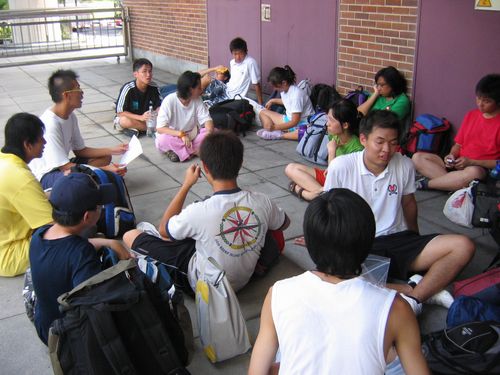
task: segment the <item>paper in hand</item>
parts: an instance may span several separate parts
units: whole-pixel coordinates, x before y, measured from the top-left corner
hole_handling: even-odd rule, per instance
[[[120,165],[127,165],[136,158],[143,153],[143,151],[142,146],[138,138],[134,135],[131,139],[128,145],[128,149],[123,155],[120,161]]]

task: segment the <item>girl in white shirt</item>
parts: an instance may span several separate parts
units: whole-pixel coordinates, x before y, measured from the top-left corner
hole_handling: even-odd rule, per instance
[[[295,85],[296,80],[296,76],[293,70],[286,64],[284,68],[278,67],[273,68],[268,77],[268,81],[274,88],[280,92],[281,98],[275,98],[268,101],[265,107],[259,114],[263,129],[258,130],[257,135],[262,138],[270,140],[277,139],[283,139],[298,140],[300,129],[305,129],[307,125],[307,117],[315,112],[309,97],[306,92]],[[270,108],[274,104],[283,105],[286,110],[286,114],[284,115],[271,111]]]

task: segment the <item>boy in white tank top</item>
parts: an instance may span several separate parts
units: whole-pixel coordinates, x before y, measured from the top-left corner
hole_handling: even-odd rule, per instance
[[[384,374],[387,363],[394,359],[394,347],[407,375],[430,373],[421,351],[420,334],[415,316],[408,304],[393,291],[373,285],[359,277],[362,263],[366,258],[372,245],[375,233],[375,222],[373,214],[367,203],[355,193],[346,189],[334,189],[315,198],[306,210],[304,220],[304,235],[309,253],[317,267],[315,271],[308,271],[301,275],[277,282],[268,292],[262,309],[260,330],[252,353],[249,374],[268,374],[279,346],[280,353],[279,374]]]

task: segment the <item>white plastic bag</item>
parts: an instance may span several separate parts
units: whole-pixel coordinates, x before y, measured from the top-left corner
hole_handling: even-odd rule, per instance
[[[472,187],[468,187],[459,190],[453,193],[448,199],[445,204],[443,211],[444,215],[451,221],[457,224],[465,227],[472,228],[472,219],[474,208],[472,193]]]
[[[201,273],[196,285],[196,307],[201,343],[205,354],[212,363],[219,362],[247,352],[251,347],[245,320],[242,315],[237,297],[219,264],[213,258],[209,257],[201,268]],[[213,269],[217,270],[214,275]]]

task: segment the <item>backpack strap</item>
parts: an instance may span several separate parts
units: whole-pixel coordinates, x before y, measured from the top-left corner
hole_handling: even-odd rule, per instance
[[[137,374],[137,373],[133,365],[129,359],[129,356],[117,330],[113,320],[109,312],[99,311],[90,308],[85,310],[85,313],[89,320],[100,347],[109,363],[115,372],[115,374],[132,375]]]

